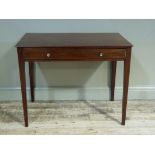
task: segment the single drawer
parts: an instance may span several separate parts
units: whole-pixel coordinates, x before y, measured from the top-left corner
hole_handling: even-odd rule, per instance
[[[24,48],[23,53],[24,59],[27,60],[49,60],[53,57],[50,56],[53,55],[53,50],[50,48]]]
[[[126,56],[126,50],[124,49],[99,49],[89,48],[91,49],[85,48],[24,48],[23,55],[25,60],[99,60],[97,61],[116,59],[124,59]]]

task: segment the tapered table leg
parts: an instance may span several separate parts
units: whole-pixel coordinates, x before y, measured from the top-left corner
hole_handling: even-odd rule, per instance
[[[35,85],[35,81],[34,77],[35,79],[34,75],[35,77],[34,72],[34,62],[29,62],[29,71],[30,83],[30,87],[31,101],[34,102],[35,100],[35,96],[34,91]]]
[[[27,100],[26,89],[26,85],[25,70],[25,64],[22,53],[22,49],[20,48],[16,49],[18,50],[18,58],[19,66],[19,70],[21,85],[22,100],[23,105],[24,119],[25,123],[25,127],[28,127],[28,119],[27,104]]]
[[[122,125],[125,125],[126,115],[127,104],[128,96],[128,92],[129,80],[130,66],[131,52],[131,50],[130,47],[126,53],[126,59],[124,61],[124,73],[123,88],[123,94],[122,109]]]
[[[114,101],[114,95],[115,89],[115,85],[116,73],[117,61],[112,61],[111,64],[111,101]]]

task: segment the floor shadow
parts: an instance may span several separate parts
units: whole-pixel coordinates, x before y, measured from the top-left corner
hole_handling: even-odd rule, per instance
[[[101,109],[100,109],[94,105],[90,104],[92,103],[86,102],[85,103],[86,105],[91,108],[96,110],[98,113],[103,114],[108,118],[109,118],[113,121],[117,122],[117,123],[121,124],[121,122],[115,118],[111,116],[106,112]]]

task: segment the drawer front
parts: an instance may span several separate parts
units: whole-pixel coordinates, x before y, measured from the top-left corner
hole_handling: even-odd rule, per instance
[[[99,60],[104,60],[119,59],[123,59],[126,57],[126,53],[125,49],[88,49],[70,48],[25,48],[23,54],[25,60]]]
[[[23,53],[24,59],[29,60],[49,60],[53,57],[50,56],[53,55],[53,52],[51,48],[24,48]]]

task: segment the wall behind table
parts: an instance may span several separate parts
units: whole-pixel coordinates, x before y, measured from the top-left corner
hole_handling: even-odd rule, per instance
[[[155,99],[155,74],[154,70],[155,64],[155,20],[0,20],[0,100],[17,100],[21,99],[17,55],[15,47],[16,42],[27,32],[48,32],[46,33],[58,32],[119,32],[134,45],[133,49],[131,65],[130,83],[129,94],[129,99]],[[40,62],[36,64],[36,98],[43,100],[92,100],[109,100],[109,62],[50,62],[44,63]],[[118,63],[116,82],[116,99],[121,99],[122,95],[123,62]],[[29,87],[28,70],[26,65],[27,84]]]

